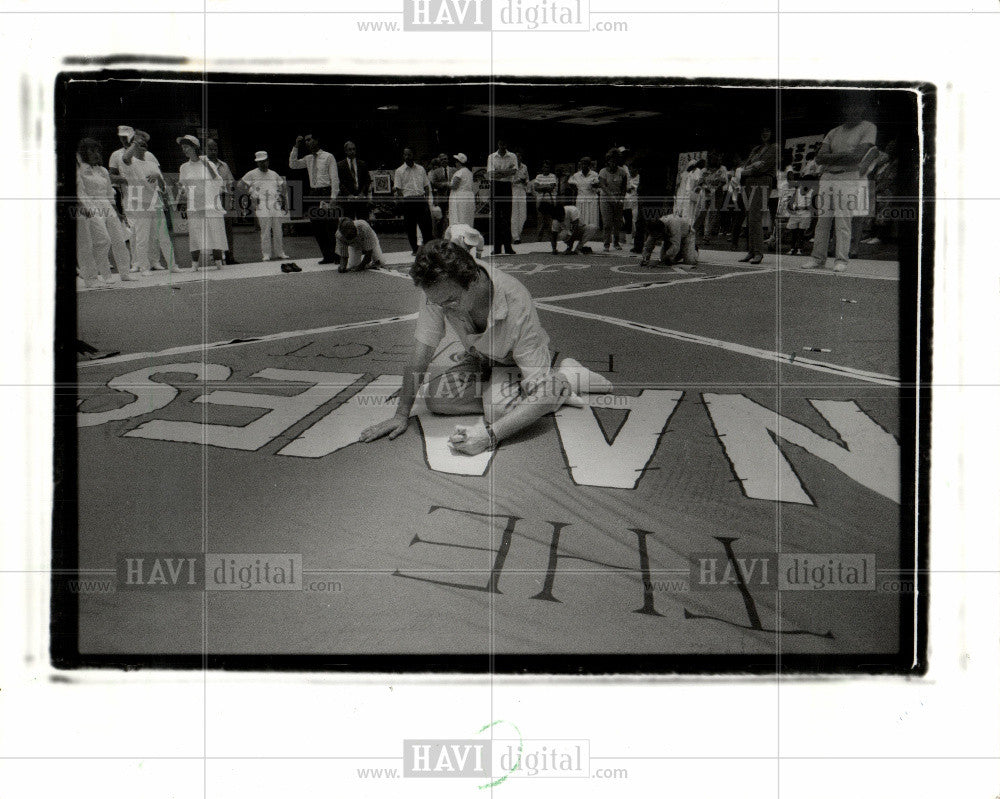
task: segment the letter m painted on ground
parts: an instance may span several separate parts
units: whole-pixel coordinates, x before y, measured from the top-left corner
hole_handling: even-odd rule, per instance
[[[779,448],[777,440],[795,445],[830,464],[847,476],[869,489],[895,502],[900,502],[900,451],[898,442],[851,401],[808,401],[838,434],[844,445],[823,437],[803,425],[754,402],[741,394],[704,394],[703,398],[723,447],[747,496],[753,498],[811,505],[814,504]]]

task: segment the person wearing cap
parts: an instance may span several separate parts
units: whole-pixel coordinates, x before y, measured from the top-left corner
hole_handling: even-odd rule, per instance
[[[214,264],[218,270],[223,268],[223,254],[228,247],[224,228],[224,211],[220,198],[223,188],[223,180],[210,161],[202,155],[200,142],[194,135],[185,135],[176,139],[188,160],[180,166],[179,174],[180,194],[179,200],[185,200],[189,232],[189,244],[193,267],[207,268],[207,256],[203,259],[201,254],[211,251]]]
[[[123,154],[130,144],[135,131],[131,126],[123,125],[119,125],[117,131],[118,138],[122,146],[113,152],[109,158],[108,167],[109,172],[114,182],[114,178],[120,176],[121,172],[121,167]],[[155,156],[151,153],[147,152],[146,157],[159,167],[159,163]]]
[[[336,252],[335,233],[335,223],[338,215],[337,200],[340,190],[340,180],[336,160],[332,154],[322,149],[319,138],[311,135],[298,136],[289,157],[289,169],[307,169],[310,189],[303,197],[303,210],[321,252],[320,264],[340,263]],[[308,147],[310,153],[300,157],[300,152],[303,146]]]
[[[340,261],[338,271],[342,272],[353,271],[361,271],[379,266],[383,263],[383,256],[377,236],[366,220],[352,220],[344,218],[340,221],[336,235],[336,244]]]
[[[122,154],[120,172],[127,182],[123,196],[123,205],[133,230],[132,249],[132,261],[136,271],[162,270],[161,255],[169,271],[178,271],[173,246],[169,232],[161,192],[165,192],[166,188],[163,176],[153,157],[148,151],[150,136],[145,131],[135,130],[129,147]]]
[[[254,158],[256,167],[245,174],[239,182],[253,201],[255,213],[259,225],[262,256],[264,261],[270,260],[273,252],[278,259],[288,258],[283,249],[282,221],[286,216],[286,188],[285,179],[269,168],[269,160],[267,151],[256,151]]]
[[[445,231],[443,236],[444,240],[451,241],[465,247],[471,254],[474,250],[476,259],[481,258],[485,243],[483,235],[473,227],[467,224],[460,223],[450,225]]]
[[[344,145],[344,159],[337,163],[340,189],[338,197],[339,207],[343,216],[350,219],[367,219],[369,214],[369,202],[371,187],[371,178],[366,162],[357,158],[357,148],[354,142],[348,140]]]
[[[461,224],[473,227],[475,218],[475,198],[473,176],[467,165],[467,156],[461,152],[453,156],[457,166],[451,179],[448,206],[448,220],[451,225]]]
[[[430,210],[430,183],[424,167],[415,162],[412,149],[408,147],[403,150],[403,164],[395,170],[393,182],[393,193],[401,203],[405,230],[413,255],[417,254],[417,228],[419,228],[424,244],[432,239],[432,220]]]

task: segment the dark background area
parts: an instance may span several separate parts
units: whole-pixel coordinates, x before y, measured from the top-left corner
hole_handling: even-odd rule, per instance
[[[484,165],[498,138],[523,155],[533,178],[543,160],[572,164],[585,154],[599,160],[610,147],[625,146],[641,160],[647,191],[672,195],[679,151],[717,150],[732,168],[758,143],[760,126],[772,126],[777,140],[824,133],[842,122],[841,110],[847,103],[863,103],[866,117],[879,127],[879,146],[897,139],[901,176],[916,170],[919,95],[910,89],[771,88],[698,85],[628,85],[609,82],[560,84],[532,80],[529,84],[487,83],[475,78],[421,85],[416,77],[389,83],[357,83],[358,78],[316,78],[233,75],[212,76],[172,74],[168,83],[118,71],[61,76],[64,90],[57,95],[61,195],[72,194],[75,144],[88,135],[102,142],[105,160],[119,146],[115,129],[122,123],[151,133],[150,147],[165,172],[175,172],[184,158],[174,139],[189,132],[203,139],[207,133],[219,141],[221,155],[238,178],[253,167],[253,152],[267,149],[273,168],[290,179],[305,179],[305,172],[288,170],[287,158],[297,135],[312,133],[340,160],[344,141],[352,139],[371,169],[398,167],[403,147],[410,146],[421,163],[440,153],[466,152],[471,167]]]

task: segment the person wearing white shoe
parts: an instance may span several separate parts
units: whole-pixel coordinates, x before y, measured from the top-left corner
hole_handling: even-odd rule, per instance
[[[877,127],[862,117],[862,108],[849,104],[844,110],[848,121],[828,132],[814,159],[822,170],[816,198],[817,218],[812,256],[802,269],[818,269],[825,265],[831,232],[835,228],[835,272],[847,271],[849,263],[853,216],[867,214],[867,192],[862,190],[858,166],[875,143]]]
[[[77,219],[77,255],[80,274],[88,288],[106,288],[111,279],[111,264],[108,255],[113,255],[120,279],[124,281],[136,280],[129,273],[131,259],[125,241],[121,222],[114,204],[114,191],[108,170],[103,167],[99,143],[91,138],[83,138],[78,145],[76,183],[78,204],[75,208]]]
[[[520,244],[524,226],[527,219],[527,193],[529,186],[529,171],[523,160],[523,153],[516,152],[518,167],[511,184],[512,190],[511,235],[513,244]]]
[[[510,275],[477,262],[464,247],[451,241],[435,240],[421,246],[409,274],[423,293],[415,334],[416,344],[406,369],[395,415],[389,420],[364,429],[360,441],[371,442],[386,435],[393,440],[406,431],[414,403],[419,393],[432,413],[451,415],[484,415],[472,426],[457,426],[448,442],[455,453],[473,455],[489,450],[565,404],[575,394],[611,392],[611,382],[569,358],[553,369],[548,335],[540,323],[533,300],[526,287]],[[433,363],[437,347],[449,332],[458,338],[466,352],[459,362],[447,357]]]
[[[214,267],[221,270],[223,266],[223,254],[228,248],[224,223],[224,210],[221,200],[224,182],[209,160],[202,155],[200,142],[194,135],[185,135],[176,139],[188,160],[179,167],[180,197],[186,201],[189,235],[189,244],[193,267],[207,268],[207,256],[201,254],[211,252]]]
[[[255,153],[256,168],[247,172],[239,181],[241,187],[245,187],[254,205],[255,214],[260,228],[260,239],[263,261],[271,260],[272,252],[280,259],[288,258],[283,249],[282,221],[287,217],[286,206],[286,186],[285,179],[269,168],[269,160],[267,151],[260,150]]]
[[[149,134],[138,129],[133,135],[130,143],[121,156],[119,170],[127,182],[123,195],[123,207],[133,229],[132,251],[133,264],[139,272],[168,268],[171,272],[177,270],[173,246],[169,233],[161,193],[167,188],[158,164],[148,150]],[[161,255],[166,266],[161,265]]]

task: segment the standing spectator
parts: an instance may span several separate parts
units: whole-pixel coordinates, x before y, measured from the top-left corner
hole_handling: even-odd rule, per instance
[[[435,238],[440,238],[448,224],[447,217],[449,206],[450,188],[454,170],[449,167],[449,159],[446,153],[441,153],[434,162],[433,167],[428,175],[433,193],[433,203],[439,207],[442,212],[440,220],[435,220],[433,226],[433,233]]]
[[[498,255],[503,251],[508,254],[515,254],[512,245],[512,185],[518,171],[518,160],[515,154],[508,151],[503,140],[497,140],[497,150],[488,157],[487,166],[487,174],[491,187],[491,201],[492,215],[491,219],[493,254]]]
[[[121,281],[136,280],[129,273],[131,260],[124,239],[124,233],[114,202],[114,191],[108,170],[103,167],[99,143],[91,138],[85,138],[78,144],[76,182],[78,203],[77,208],[77,255],[80,274],[88,288],[101,287],[99,277],[108,283],[111,277],[111,266],[108,255],[113,254]]]
[[[161,193],[166,187],[162,173],[148,152],[149,135],[143,131],[135,131],[131,143],[122,156],[120,163],[120,173],[128,182],[123,204],[127,215],[132,221],[132,258],[135,268],[141,272],[165,269],[161,264],[161,255],[168,269],[173,272],[177,270],[172,242],[168,230]]]
[[[517,170],[512,183],[512,201],[511,234],[514,244],[520,244],[524,226],[527,219],[527,194],[529,187],[529,173],[528,168],[523,161],[523,155],[520,151],[516,155],[518,162]]]
[[[586,244],[596,235],[597,230],[594,226],[584,224],[582,214],[575,205],[556,205],[545,202],[539,207],[542,213],[552,220],[550,235],[550,240],[553,254],[559,254],[556,242],[561,241],[567,245],[562,254],[569,254],[592,253],[591,248]]]
[[[306,169],[308,173],[310,193],[303,196],[303,209],[322,254],[320,264],[339,263],[334,238],[334,222],[337,217],[336,201],[339,193],[339,177],[336,162],[332,154],[322,149],[318,138],[310,135],[297,137],[289,158],[289,169]],[[309,153],[300,159],[299,152],[303,145],[309,148]]]
[[[722,157],[718,153],[714,152],[709,154],[706,165],[699,182],[699,187],[703,197],[703,205],[699,220],[703,225],[694,224],[696,231],[700,228],[703,232],[703,241],[708,241],[718,233],[720,225],[720,209],[724,206],[726,189],[729,179],[728,171],[722,162]]]
[[[696,160],[692,160],[678,177],[677,188],[674,204],[674,213],[681,218],[687,218],[691,212],[691,202],[694,191],[694,186],[696,182],[696,173],[698,169]]]
[[[598,192],[600,179],[598,173],[592,170],[592,161],[588,156],[580,159],[578,171],[569,178],[568,184],[574,186],[576,191],[575,206],[580,212],[582,224],[595,230],[599,229],[599,209]]]
[[[267,151],[257,151],[254,157],[256,168],[247,172],[240,180],[240,184],[245,187],[253,203],[260,230],[260,238],[262,257],[264,261],[270,260],[273,252],[278,259],[287,259],[283,246],[282,221],[286,216],[286,188],[285,179],[269,168],[269,160]]]
[[[121,167],[123,154],[130,144],[135,131],[131,126],[125,125],[119,125],[117,131],[118,138],[122,146],[110,155],[108,169],[110,176],[115,177],[121,175]],[[147,156],[152,159],[155,164],[159,167],[159,163],[150,152]]]
[[[202,154],[200,141],[191,134],[176,139],[188,160],[180,166],[179,179],[181,190],[181,199],[185,200],[189,232],[189,244],[193,268],[207,268],[207,257],[202,254],[211,251],[214,264],[220,271],[223,266],[223,255],[228,246],[225,234],[224,213],[220,199],[223,188],[223,180],[210,161]]]
[[[551,161],[542,161],[541,171],[536,175],[532,185],[536,206],[536,213],[538,220],[538,228],[536,234],[536,239],[541,239],[543,232],[547,233],[547,229],[552,222],[541,213],[540,208],[543,201],[555,205],[559,189],[559,179],[552,171]]]
[[[618,163],[619,153],[613,150],[607,154],[606,165],[599,173],[600,207],[604,233],[604,251],[609,252],[613,240],[615,250],[622,250],[620,238],[623,219],[624,199],[628,183],[628,172]]]
[[[393,192],[401,203],[406,234],[411,247],[412,255],[416,255],[418,247],[417,234],[418,226],[422,237],[422,243],[426,243],[432,239],[432,222],[429,205],[431,188],[427,173],[423,166],[415,163],[412,150],[406,147],[403,151],[403,164],[395,170]]]
[[[870,175],[870,181],[874,186],[874,197],[875,211],[870,220],[865,239],[862,243],[877,246],[890,237],[892,229],[891,213],[890,209],[897,193],[896,185],[898,173],[897,145],[895,139],[886,144],[884,150],[875,162]]]
[[[791,163],[789,160],[776,175],[776,186],[771,192],[771,197],[769,201],[770,227],[770,233],[766,245],[771,251],[780,252],[782,248],[780,240],[781,221],[788,218],[788,203],[795,189],[792,185],[794,171]]]
[[[629,178],[623,205],[623,231],[632,234],[635,240],[639,214],[638,201],[638,194],[640,182],[640,167],[638,162],[633,161],[629,169]]]
[[[788,215],[787,230],[790,236],[790,248],[787,255],[803,254],[805,247],[805,236],[812,223],[813,213],[813,191],[809,184],[802,182],[797,182],[788,204]]]
[[[108,167],[110,178],[117,194],[116,202],[121,213],[120,218],[126,242],[132,240],[132,223],[128,219],[123,200],[123,195],[125,191],[126,179],[121,173],[122,156],[129,145],[135,130],[129,125],[118,125],[117,134],[121,147],[114,151],[109,158]],[[131,256],[133,260],[131,271],[137,271],[135,260],[134,242],[131,242],[132,252]],[[153,163],[159,166],[159,162],[152,153],[147,153],[147,157],[151,159]]]
[[[207,138],[205,144],[205,154],[223,181],[223,188],[220,198],[221,206],[224,211],[224,223],[225,233],[229,248],[225,254],[225,263],[231,265],[239,264],[234,255],[234,225],[235,203],[234,199],[235,181],[234,175],[226,163],[219,158],[219,149],[218,144],[213,138]]]
[[[694,227],[701,214],[704,203],[701,181],[706,165],[705,159],[698,159],[694,163],[689,175],[689,188],[686,206],[682,209],[684,218]]]
[[[763,211],[775,179],[778,153],[777,147],[772,141],[772,131],[770,127],[763,127],[760,134],[761,144],[754,148],[743,165],[741,183],[745,198],[748,232],[748,254],[739,261],[757,264],[762,263],[764,250],[763,227]]]
[[[668,214],[646,224],[646,243],[642,250],[642,259],[639,263],[640,266],[649,266],[649,261],[657,244],[661,242],[660,247],[660,262],[664,267],[680,263],[694,266],[698,266],[698,249],[695,232],[688,220],[674,214]]]
[[[859,108],[849,108],[848,113],[849,121],[831,130],[826,136],[816,156],[816,161],[822,170],[817,199],[817,220],[812,257],[801,267],[807,269],[822,268],[825,264],[832,229],[836,228],[835,264],[834,271],[841,272],[848,268],[851,241],[853,213],[863,199],[860,195],[860,179],[858,167],[864,157],[875,144],[877,130],[874,124],[862,118]]]
[[[336,236],[337,248],[341,261],[338,272],[357,271],[363,271],[369,268],[375,268],[381,265],[383,256],[377,236],[366,220],[353,220],[345,218],[340,221]]]
[[[475,218],[475,195],[473,185],[473,176],[467,165],[467,156],[463,153],[458,153],[454,157],[457,166],[451,178],[448,208],[448,218],[451,225],[464,225],[473,226]]]
[[[820,167],[815,160],[816,152],[808,152],[805,157],[803,166],[800,175],[800,181],[807,184],[807,187],[811,190],[814,205],[812,210],[815,212],[815,200],[819,185]],[[814,233],[816,222],[816,216],[814,212],[811,216],[810,228],[805,231],[804,238],[811,243],[814,239]]]
[[[371,185],[371,177],[366,162],[357,158],[357,146],[351,141],[346,141],[343,146],[345,158],[337,163],[339,186],[338,202],[341,213],[347,219],[367,219],[369,215],[369,204]]]
[[[567,169],[559,166],[555,168],[555,173],[558,183],[558,190],[555,204],[565,203],[571,200],[575,202],[576,192],[575,186],[570,183],[572,175],[570,172],[571,168]]]
[[[739,241],[746,218],[746,206],[742,186],[742,166],[737,166],[730,174],[730,178],[728,182],[726,191],[725,210],[728,223],[724,230],[729,232],[733,250],[739,250]]]

